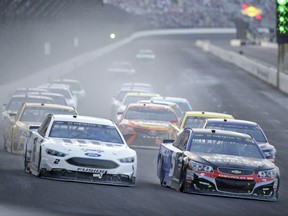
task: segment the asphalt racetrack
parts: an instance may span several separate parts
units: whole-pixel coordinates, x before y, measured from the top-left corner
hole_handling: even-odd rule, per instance
[[[135,187],[125,187],[57,181],[42,179],[28,174],[23,171],[23,157],[6,153],[1,142],[0,159],[0,215],[95,215],[99,216],[152,215],[174,216],[189,215],[234,215],[240,216],[259,215],[264,216],[288,215],[287,195],[288,187],[287,177],[288,173],[288,156],[287,151],[288,129],[287,125],[288,97],[270,85],[266,84],[240,69],[217,58],[195,46],[195,38],[170,38],[160,37],[136,41],[102,57],[65,76],[69,78],[78,79],[87,93],[87,97],[79,103],[78,110],[80,114],[109,118],[111,100],[114,94],[123,82],[147,82],[152,84],[156,92],[164,96],[186,97],[192,105],[194,110],[205,111],[225,112],[233,115],[237,118],[258,122],[266,133],[271,144],[275,146],[278,152],[276,162],[280,169],[281,174],[280,197],[277,202],[270,202],[222,197],[189,194],[162,187],[156,175],[156,166],[158,147],[150,148],[135,148],[138,154],[138,173]],[[107,68],[111,62],[116,60],[127,60],[133,63],[136,69],[136,75],[132,77],[112,77],[107,74]],[[149,63],[137,62],[135,56],[139,49],[148,49],[152,49],[156,55],[156,61]],[[7,89],[1,93],[1,103],[5,102],[8,92],[12,90],[7,84]],[[49,81],[44,79],[28,83],[31,87]]]

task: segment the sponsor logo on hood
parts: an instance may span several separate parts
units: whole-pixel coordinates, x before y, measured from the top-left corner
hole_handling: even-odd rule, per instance
[[[221,163],[232,164],[236,164],[250,166],[259,166],[264,163],[262,161],[252,160],[251,159],[234,156],[222,155],[216,155],[212,156],[203,156],[201,157],[208,161],[214,163]]]
[[[91,152],[86,152],[85,155],[89,157],[99,157],[102,155],[97,153]]]

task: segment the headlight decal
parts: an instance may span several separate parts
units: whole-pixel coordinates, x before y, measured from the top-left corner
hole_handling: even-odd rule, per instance
[[[135,159],[134,157],[128,157],[124,158],[118,159],[121,163],[132,163],[136,160]]]
[[[189,161],[189,163],[188,163],[190,168],[194,171],[206,172],[207,173],[213,173],[214,171],[213,172],[213,167],[209,165],[204,164],[193,161]]]
[[[258,178],[275,178],[276,176],[276,171],[275,169],[272,169],[268,170],[263,170],[258,172]]]
[[[65,157],[66,155],[66,154],[59,151],[58,151],[51,149],[47,148],[46,151],[47,154],[50,155],[60,157]]]

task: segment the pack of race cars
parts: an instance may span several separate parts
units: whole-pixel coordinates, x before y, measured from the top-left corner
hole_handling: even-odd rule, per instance
[[[7,152],[23,155],[25,171],[39,177],[59,180],[130,186],[136,185],[137,155],[133,148],[142,147],[153,147],[159,149],[157,160],[157,175],[162,186],[176,189],[182,192],[253,199],[275,201],[279,199],[280,172],[275,163],[276,149],[268,140],[262,128],[255,122],[237,119],[226,113],[199,111],[193,111],[191,105],[187,99],[178,97],[164,97],[157,93],[149,83],[123,83],[112,99],[110,115],[111,120],[89,116],[79,115],[76,109],[78,101],[86,95],[85,91],[76,80],[63,79],[33,88],[20,88],[11,93],[8,103],[3,105],[1,120],[1,128],[4,140],[4,148]]]

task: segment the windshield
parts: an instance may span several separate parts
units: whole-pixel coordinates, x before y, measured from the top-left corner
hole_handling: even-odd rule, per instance
[[[198,128],[205,119],[202,117],[198,117],[190,116],[192,117],[188,117],[187,116],[186,121],[184,125],[184,128],[190,127],[191,128]]]
[[[175,122],[177,121],[177,117],[173,111],[164,109],[151,109],[144,107],[134,108],[134,107],[128,109],[124,118],[127,119],[136,119],[149,120],[162,121]]]
[[[215,135],[207,134],[195,134],[190,144],[190,152],[196,152],[214,154],[230,155],[243,157],[260,158],[264,158],[264,157],[257,145],[258,144],[253,143],[251,139],[248,139],[236,136],[230,136],[214,134]]]
[[[63,121],[55,121],[52,126],[49,136],[50,137],[60,138],[75,139],[83,139],[92,140],[111,143],[124,144],[124,143],[121,137],[116,128],[117,127],[111,126],[98,124],[88,123],[77,122]]]
[[[208,123],[205,128],[212,129],[218,129],[232,131],[248,134],[252,136],[257,142],[267,142],[267,140],[263,132],[259,127],[255,126],[236,125],[229,124],[225,124],[221,123],[222,124],[216,123]]]
[[[56,108],[42,107],[30,107],[25,109],[20,120],[20,121],[35,122],[41,122],[45,119],[48,114],[62,114],[73,115],[77,115],[76,111],[72,110],[60,109]]]
[[[46,98],[36,98],[25,97],[21,98],[11,98],[7,106],[7,110],[9,110],[13,112],[17,112],[19,110],[23,103],[48,103],[53,104],[56,102],[51,98],[52,99]]]

